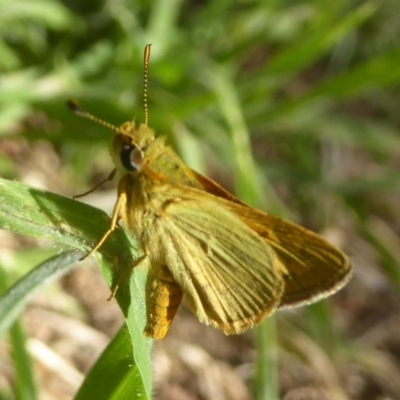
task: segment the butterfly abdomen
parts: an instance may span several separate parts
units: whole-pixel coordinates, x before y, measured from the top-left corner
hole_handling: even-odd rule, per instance
[[[155,271],[153,267],[148,279],[147,302],[147,323],[144,332],[145,336],[155,339],[160,339],[165,336],[182,300],[183,293],[179,285],[175,282],[166,266],[162,266]]]

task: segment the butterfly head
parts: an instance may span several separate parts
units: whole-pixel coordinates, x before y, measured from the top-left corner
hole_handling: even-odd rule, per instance
[[[150,145],[154,142],[155,138],[154,132],[146,125],[141,124],[137,129],[134,122],[126,122],[117,128],[111,149],[111,154],[118,171],[125,171],[129,173],[134,173],[140,171],[144,165],[146,160],[146,152]]]

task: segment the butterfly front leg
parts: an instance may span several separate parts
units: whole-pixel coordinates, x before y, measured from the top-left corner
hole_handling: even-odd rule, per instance
[[[127,200],[125,191],[119,189],[117,201],[114,207],[111,219],[110,227],[104,234],[95,246],[84,256],[79,260],[81,261],[88,258],[96,252],[104,243],[110,235],[116,228],[121,217],[121,212],[126,206],[126,202]]]

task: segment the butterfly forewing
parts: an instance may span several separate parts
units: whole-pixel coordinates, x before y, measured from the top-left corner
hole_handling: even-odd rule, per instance
[[[212,180],[196,173],[197,178],[207,192],[220,198],[222,206],[237,216],[254,232],[270,244],[281,260],[283,268],[283,276],[285,284],[284,293],[281,300],[280,308],[297,306],[307,303],[311,303],[336,291],[346,284],[351,276],[351,266],[347,257],[339,250],[317,234],[302,227],[247,206]]]

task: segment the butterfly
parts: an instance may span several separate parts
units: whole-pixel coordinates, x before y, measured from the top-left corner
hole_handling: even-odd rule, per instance
[[[144,54],[144,88],[145,122],[137,126],[134,122],[127,122],[118,127],[101,120],[85,111],[74,101],[68,101],[69,107],[77,114],[106,126],[115,132],[110,154],[116,167],[106,180],[95,187],[115,178],[118,182],[118,195],[108,230],[85,258],[97,251],[122,219],[126,228],[140,243],[141,255],[133,266],[127,266],[127,273],[140,263],[148,268],[146,288],[146,310],[147,320],[144,334],[154,339],[162,339],[166,334],[184,295],[191,310],[201,322],[222,330],[225,334],[238,334],[260,323],[263,319],[279,309],[309,304],[336,292],[349,280],[352,268],[346,255],[316,233],[247,205],[212,180],[189,168],[165,142],[164,138],[156,135],[148,125],[147,94],[147,78],[151,45],[147,45]],[[118,281],[112,293],[118,288]]]

